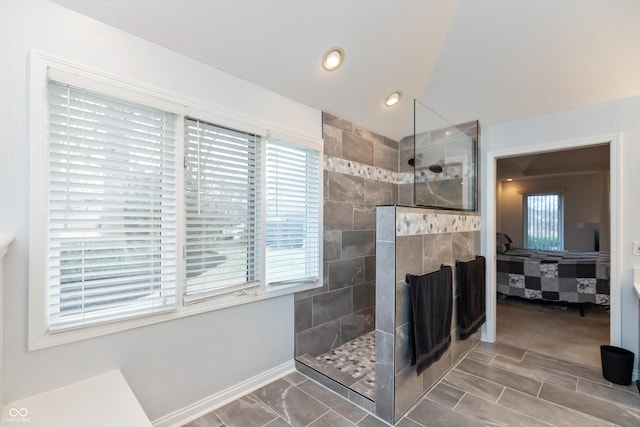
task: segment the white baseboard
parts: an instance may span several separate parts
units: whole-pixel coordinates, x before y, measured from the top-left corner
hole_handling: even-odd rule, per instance
[[[241,382],[233,386],[205,398],[199,401],[157,419],[152,422],[154,427],[179,427],[224,405],[264,386],[295,371],[295,363],[293,359],[280,365]]]

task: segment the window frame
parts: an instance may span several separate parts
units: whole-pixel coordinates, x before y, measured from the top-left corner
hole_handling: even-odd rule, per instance
[[[558,233],[559,247],[558,251],[564,250],[564,236],[565,232],[564,227],[564,190],[548,190],[532,191],[523,193],[523,247],[529,249],[528,228],[529,220],[528,211],[529,196],[538,196],[553,195],[558,196]]]
[[[28,350],[32,351],[154,324],[321,287],[323,282],[322,256],[323,146],[322,138],[253,117],[249,117],[214,105],[205,105],[200,102],[105,73],[33,50],[29,57],[29,98],[30,184],[29,257]],[[264,139],[273,138],[318,151],[318,192],[319,232],[318,281],[312,284],[307,283],[273,287],[267,286],[264,279],[257,291],[238,296],[228,293],[194,303],[187,303],[184,294],[184,283],[185,203],[185,173],[177,173],[176,190],[177,261],[176,308],[171,311],[89,325],[61,331],[49,332],[46,308],[47,300],[47,285],[46,281],[48,197],[41,197],[47,194],[48,182],[48,119],[47,85],[50,78],[124,100],[164,110],[178,115],[176,126],[176,159],[178,170],[182,171],[184,155],[184,117],[193,117],[221,126],[259,135]]]

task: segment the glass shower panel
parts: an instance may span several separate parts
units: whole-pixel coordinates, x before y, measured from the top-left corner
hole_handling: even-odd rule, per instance
[[[479,127],[477,121],[454,125],[415,99],[414,104],[414,199],[417,206],[467,211],[475,211],[477,207],[477,144]]]

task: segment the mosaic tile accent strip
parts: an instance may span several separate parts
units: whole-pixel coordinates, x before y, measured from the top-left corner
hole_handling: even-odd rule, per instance
[[[413,184],[414,182],[414,173],[412,172],[403,172],[401,173],[397,173],[397,184]]]
[[[348,160],[325,155],[324,158],[324,170],[331,172],[335,172],[353,176],[361,177],[394,184],[414,184],[414,172],[397,172],[384,169]],[[455,179],[459,178],[463,175],[462,167],[453,166],[438,174],[428,171],[422,171],[418,176],[418,182],[428,182]]]
[[[348,160],[325,155],[324,158],[324,170],[354,176],[366,178],[388,183],[397,184],[398,182],[398,173],[396,172]]]
[[[476,231],[480,230],[480,226],[481,220],[480,216],[472,215],[432,213],[419,213],[397,212],[396,221],[396,236],[402,236],[432,234],[459,232]]]

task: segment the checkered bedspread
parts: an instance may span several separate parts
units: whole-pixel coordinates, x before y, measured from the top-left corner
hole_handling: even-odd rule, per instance
[[[507,295],[551,301],[561,301],[575,303],[588,302],[605,305],[609,305],[610,285],[609,265],[610,257],[608,253],[600,252],[548,251],[522,249],[512,249],[503,254],[497,254],[497,291]]]

